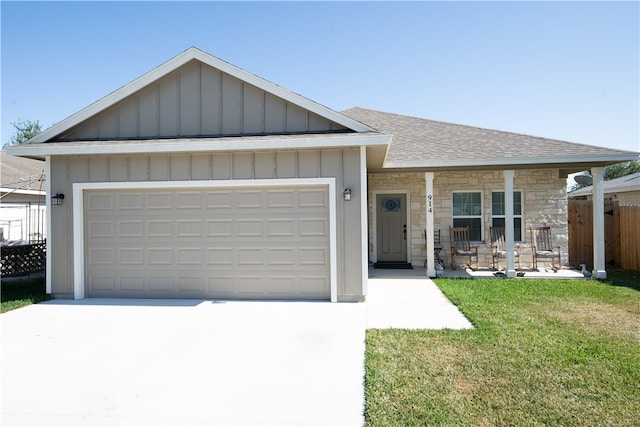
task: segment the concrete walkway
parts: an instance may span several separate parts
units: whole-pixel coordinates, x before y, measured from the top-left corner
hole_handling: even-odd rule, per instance
[[[257,426],[361,426],[364,422],[364,341],[366,328],[462,328],[471,326],[429,279],[417,277],[415,270],[412,276],[374,277],[369,281],[368,303],[256,302],[226,302],[195,300],[133,300],[89,299],[77,301],[55,300],[1,314],[2,386],[0,425],[43,425],[88,426],[94,425]]]
[[[372,329],[392,328],[415,329],[465,329],[473,327],[467,318],[451,303],[431,280],[427,278],[424,269],[418,268],[411,270],[378,270],[370,269],[369,274],[367,304],[367,328]]]

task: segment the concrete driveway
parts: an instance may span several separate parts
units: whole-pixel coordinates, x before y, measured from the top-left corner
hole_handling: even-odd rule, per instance
[[[327,426],[358,426],[363,424],[363,360],[367,305],[294,302],[220,302],[193,300],[123,300],[89,299],[78,301],[55,300],[2,314],[2,425],[116,425]]]
[[[370,273],[368,303],[288,302],[244,302],[238,301],[89,299],[77,301],[55,300],[1,314],[2,425],[73,425],[278,426],[361,426],[364,422],[364,341],[366,328],[462,329],[474,327],[419,269],[411,272],[382,271]]]

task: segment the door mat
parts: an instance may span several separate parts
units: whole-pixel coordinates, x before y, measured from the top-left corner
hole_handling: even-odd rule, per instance
[[[404,262],[378,262],[373,264],[373,267],[377,269],[413,269],[412,265],[410,263]]]

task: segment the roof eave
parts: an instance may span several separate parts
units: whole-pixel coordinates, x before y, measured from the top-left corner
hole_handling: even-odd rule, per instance
[[[62,155],[121,154],[163,153],[184,152],[256,151],[267,150],[335,148],[361,146],[381,146],[385,148],[390,144],[392,136],[376,133],[354,133],[350,134],[331,134],[320,137],[314,136],[284,137],[280,138],[271,136],[216,138],[182,138],[162,140],[112,141],[82,141],[66,143],[23,144],[7,148],[6,152],[11,155],[29,157],[53,156]]]
[[[544,166],[575,169],[579,171],[585,168],[604,166],[634,160],[638,158],[638,153],[627,152],[618,154],[587,156],[564,156],[542,157],[479,159],[468,159],[444,160],[436,159],[429,161],[385,161],[383,169],[440,169],[463,168],[496,167],[504,168],[510,166]]]

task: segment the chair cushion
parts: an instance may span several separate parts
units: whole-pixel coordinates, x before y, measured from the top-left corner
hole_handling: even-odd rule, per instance
[[[536,251],[536,255],[544,257],[545,256],[549,257],[554,256],[558,256],[559,254],[559,252],[553,251]]]
[[[474,250],[465,250],[457,249],[456,252],[456,254],[465,255],[471,255],[471,254],[475,255],[476,253],[476,251]]]
[[[505,251],[497,251],[496,255],[500,257],[506,257],[507,252]],[[516,251],[514,251],[514,256],[516,257],[518,256],[518,252]]]

